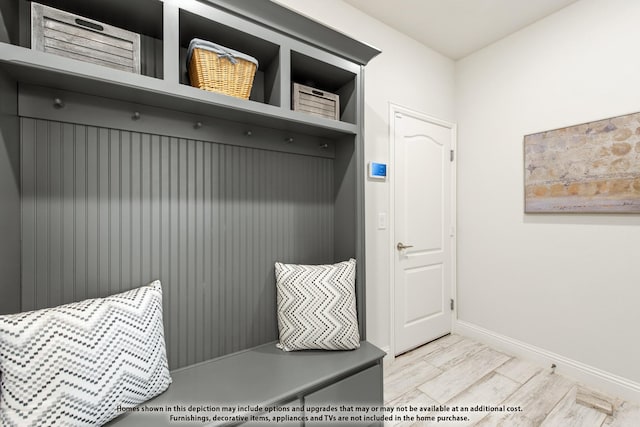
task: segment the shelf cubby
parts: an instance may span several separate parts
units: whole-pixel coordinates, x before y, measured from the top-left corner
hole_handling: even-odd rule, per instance
[[[330,64],[296,51],[291,51],[291,79],[292,83],[298,83],[324,91],[340,95],[340,121],[351,123],[356,123],[357,93],[357,75],[352,72]]]
[[[195,38],[206,40],[246,54],[257,59],[259,65],[255,77],[250,99],[256,102],[279,106],[281,100],[278,81],[280,62],[280,49],[278,45],[220,23],[181,9],[180,14],[180,33],[179,37],[180,55],[180,84],[190,85],[187,70],[187,52],[190,41]]]
[[[145,76],[162,79],[164,74],[163,69],[163,2],[156,0],[138,0],[134,1],[120,0],[111,0],[107,2],[99,0],[38,0],[37,3],[103,23],[111,25],[140,35],[140,74]],[[19,7],[11,9],[18,14],[20,24],[19,37],[12,37],[11,43],[29,48],[31,44],[31,1],[19,1]]]
[[[141,74],[130,73],[31,49],[31,2],[27,0],[0,0],[0,71],[8,73],[18,82],[150,105],[196,114],[325,137],[353,136],[359,134],[360,55],[371,56],[372,48],[341,35],[327,36],[324,43],[305,41],[302,36],[288,37],[282,32],[282,22],[301,19],[300,26],[313,29],[316,24],[308,19],[297,17],[267,1],[249,5],[219,0],[213,2],[188,0],[178,4],[152,0],[39,0],[42,4],[141,34]],[[189,42],[195,37],[208,40],[255,57],[259,63],[254,85],[249,101],[190,87],[186,69],[186,56]],[[340,120],[333,120],[314,116],[292,109],[291,88],[294,81],[340,95]],[[328,47],[336,51],[353,50],[355,61],[330,53]],[[260,20],[251,18],[257,9],[271,17]],[[320,26],[313,33],[323,30]]]

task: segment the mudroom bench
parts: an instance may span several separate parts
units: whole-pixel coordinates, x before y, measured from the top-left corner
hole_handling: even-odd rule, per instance
[[[366,339],[365,183],[367,178],[364,138],[364,68],[380,51],[270,0],[36,0],[0,0],[0,198],[2,202],[0,252],[0,315],[45,309],[131,291],[155,280],[162,281],[164,341],[173,383],[162,394],[140,405],[120,409],[121,415],[107,424],[111,426],[206,425],[266,425],[265,420],[205,421],[214,415],[259,416],[264,408],[284,406],[282,413],[304,420],[277,424],[315,426],[326,424],[308,409],[324,405],[382,405],[382,351],[365,341],[354,351],[283,351],[274,347],[278,332],[274,263],[322,265],[357,260],[354,283],[358,335],[353,342]],[[65,16],[92,29],[112,27],[132,35],[134,66],[131,71],[42,49],[31,29],[44,20],[43,6]],[[189,45],[198,38],[254,58],[258,62],[248,100],[192,86],[188,70]],[[326,115],[300,105],[301,94],[333,105]],[[131,376],[127,393],[134,396],[137,377]],[[95,384],[78,387],[83,392],[94,392]],[[376,425],[375,420],[363,418],[363,425]],[[226,414],[222,407],[241,409]],[[96,417],[93,407],[82,412]]]
[[[350,351],[307,351],[285,352],[277,348],[274,342],[176,370],[172,372],[173,383],[166,392],[136,408],[123,408],[123,414],[110,422],[106,426],[128,427],[191,424],[218,426],[276,424],[260,416],[270,416],[269,408],[286,407],[277,414],[289,419],[281,421],[277,425],[302,426],[339,425],[322,419],[325,412],[317,413],[316,408],[336,407],[335,415],[340,414],[340,406],[381,406],[383,401],[382,388],[382,359],[386,353],[364,340],[358,349]],[[357,418],[362,415],[362,422],[349,422],[349,425],[383,425],[354,410],[346,410],[341,415]],[[228,418],[214,419],[215,416]]]

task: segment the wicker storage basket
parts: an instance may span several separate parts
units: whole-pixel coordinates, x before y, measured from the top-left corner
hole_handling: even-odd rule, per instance
[[[251,90],[256,70],[259,62],[253,57],[201,39],[193,39],[190,43],[187,58],[187,66],[191,85],[209,91],[216,92],[248,100]]]

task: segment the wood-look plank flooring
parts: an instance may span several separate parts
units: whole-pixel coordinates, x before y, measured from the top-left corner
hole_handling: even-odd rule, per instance
[[[384,393],[385,405],[389,407],[415,409],[407,412],[395,411],[395,421],[385,422],[385,426],[412,426],[546,427],[640,427],[640,405],[627,402],[592,391],[552,371],[500,352],[471,339],[452,334],[432,342],[400,356],[385,366],[384,383]],[[576,402],[576,396],[579,392],[582,396],[591,394],[614,405],[613,417],[591,406]],[[437,420],[438,415],[464,417],[468,420]],[[433,421],[427,417],[437,417]]]

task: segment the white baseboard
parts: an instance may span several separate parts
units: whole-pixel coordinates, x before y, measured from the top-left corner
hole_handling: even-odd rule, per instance
[[[632,402],[640,403],[640,384],[630,380],[588,365],[546,350],[508,337],[467,322],[456,320],[453,325],[453,332],[472,338],[512,355],[532,362],[543,367],[550,368],[552,364],[556,364],[556,372],[560,374],[573,379],[589,387]]]
[[[384,346],[386,347],[381,347],[381,350],[385,352],[386,354],[383,359],[383,367],[386,368],[389,363],[393,362],[394,358],[395,359],[390,350],[390,346]]]

